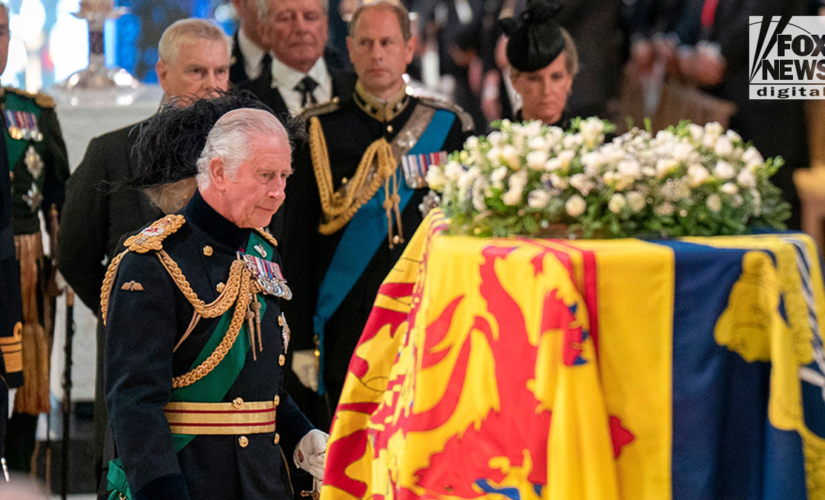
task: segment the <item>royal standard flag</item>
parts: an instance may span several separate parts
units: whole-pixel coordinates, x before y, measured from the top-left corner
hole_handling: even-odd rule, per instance
[[[379,292],[373,312],[356,349],[332,429],[321,500],[438,498],[581,499],[825,499],[825,359],[819,322],[825,312],[822,273],[814,245],[808,237],[794,233],[652,242],[637,240],[587,241],[471,238],[446,236],[444,218],[437,211],[427,218]]]

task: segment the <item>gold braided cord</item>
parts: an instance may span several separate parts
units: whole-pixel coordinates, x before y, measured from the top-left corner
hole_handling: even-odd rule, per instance
[[[225,287],[216,300],[208,304],[204,303],[193,290],[175,261],[166,252],[162,250],[156,253],[161,262],[175,282],[181,292],[194,308],[196,313],[205,318],[215,318],[220,316],[230,308],[238,296],[241,285],[242,270],[246,269],[245,263],[240,260],[235,260],[230,267],[230,272]]]
[[[319,233],[326,235],[333,234],[347,224],[362,205],[371,199],[381,186],[392,174],[397,167],[397,163],[390,145],[383,137],[372,143],[364,153],[352,179],[338,192],[334,191],[332,177],[326,141],[319,119],[313,116],[310,120],[310,149],[314,171],[319,191],[324,220],[319,226]],[[371,168],[376,158],[378,167],[370,180]]]
[[[106,325],[108,305],[114,283],[114,279],[118,268],[123,258],[130,250],[127,249],[115,257],[110,264],[105,275],[101,291],[101,314],[104,325]]]
[[[246,311],[249,305],[251,295],[259,291],[253,287],[252,273],[243,265],[239,292],[230,324],[221,342],[210,355],[207,359],[202,362],[199,366],[183,375],[173,378],[173,388],[175,389],[189,386],[207,375],[222,361],[234,344],[244,323]]]
[[[270,233],[265,230],[261,228],[256,228],[255,231],[258,235],[265,239],[268,243],[274,247],[277,247],[278,245],[277,239],[270,234]]]

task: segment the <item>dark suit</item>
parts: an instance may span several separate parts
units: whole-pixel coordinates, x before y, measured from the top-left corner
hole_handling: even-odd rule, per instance
[[[225,316],[232,316],[241,298],[233,299],[222,317],[201,319],[188,337],[176,349],[196,310],[153,250],[145,253],[128,252],[115,272],[107,316],[106,402],[117,448],[134,500],[152,500],[160,498],[226,499],[288,498],[290,494],[279,473],[283,454],[290,458],[300,440],[312,427],[282,387],[281,359],[285,348],[279,319],[281,298],[260,292],[256,299],[266,305],[257,339],[250,348],[247,329],[241,329],[228,351],[211,372],[190,385],[173,389],[173,379],[189,372],[216,349],[217,343],[228,335],[226,327],[216,331]],[[231,289],[230,270],[240,247],[251,253],[253,230],[239,228],[217,213],[196,193],[181,213],[186,222],[177,231],[167,230],[161,245],[199,299],[209,304],[218,298],[223,283]],[[234,429],[206,435],[201,424],[189,424],[190,433],[173,429],[167,420],[170,401],[187,404],[224,402],[239,412],[249,408],[248,404],[273,404],[278,417],[257,417]],[[276,247],[269,247],[263,253],[270,262],[280,263]],[[197,434],[182,450],[176,440],[186,434]]]
[[[233,47],[230,61],[229,78],[230,82],[236,85],[241,85],[249,81],[249,78],[245,70],[245,57],[241,51],[238,39],[238,33],[240,28],[237,29],[233,37]]]
[[[272,77],[271,73],[265,73],[255,80],[247,82],[240,87],[250,91],[259,99],[270,107],[276,115],[283,120],[288,120],[290,114],[278,89],[279,88],[272,88]],[[346,99],[354,92],[357,76],[350,71],[342,69],[335,69],[329,64],[325,58],[332,82],[332,90],[333,98]]]
[[[93,311],[97,312],[100,304],[100,290],[106,270],[103,260],[112,261],[122,236],[135,231],[160,217],[162,212],[152,205],[144,193],[127,185],[134,175],[137,157],[132,150],[138,135],[140,123],[107,133],[91,140],[83,159],[66,184],[66,198],[59,233],[59,267],[67,282],[75,291],[80,299]],[[100,320],[97,331],[95,406],[95,463],[101,462],[107,417],[103,400],[104,329]]]

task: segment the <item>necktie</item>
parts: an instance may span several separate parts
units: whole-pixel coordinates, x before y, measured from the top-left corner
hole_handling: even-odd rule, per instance
[[[267,52],[262,59],[260,63],[261,71],[261,75],[266,75],[271,74],[272,56]]]
[[[316,104],[317,101],[312,92],[319,86],[310,76],[306,76],[296,85],[294,89],[302,94],[301,103],[301,107],[304,108],[311,104]]]

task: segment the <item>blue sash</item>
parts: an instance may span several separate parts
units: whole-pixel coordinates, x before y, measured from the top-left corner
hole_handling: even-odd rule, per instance
[[[383,190],[379,190],[371,199],[360,208],[349,222],[339,243],[328,270],[320,286],[314,317],[314,335],[318,336],[320,348],[319,394],[325,394],[325,387],[323,374],[324,360],[324,330],[326,324],[344,300],[364,271],[382,242],[388,237],[386,215],[383,205],[385,196]],[[455,114],[449,111],[438,109],[434,114],[428,126],[408,154],[422,154],[440,151],[455,118]],[[399,206],[401,213],[415,191],[402,181],[399,190],[400,199]]]

